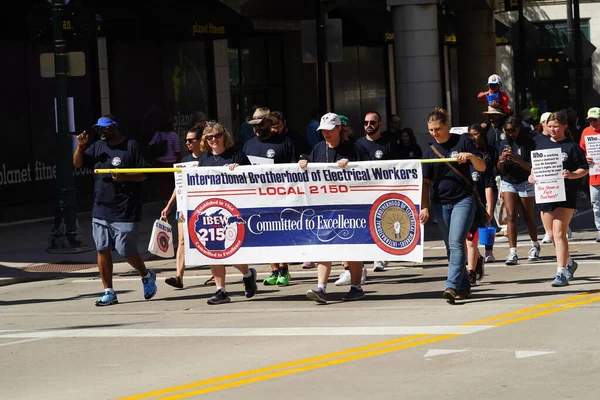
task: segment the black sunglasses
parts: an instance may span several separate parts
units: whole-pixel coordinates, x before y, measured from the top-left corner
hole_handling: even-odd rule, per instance
[[[190,143],[198,140],[198,138],[186,138],[185,141],[186,143]]]
[[[222,137],[223,137],[224,134],[222,133],[216,133],[218,134],[210,135],[206,135],[205,137],[207,141],[210,141],[214,139],[218,139]]]
[[[378,121],[372,120],[367,120],[369,121],[364,121],[364,126],[372,125],[375,126],[377,125]]]

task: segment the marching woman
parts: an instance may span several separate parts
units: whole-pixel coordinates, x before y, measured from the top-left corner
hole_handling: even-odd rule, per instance
[[[425,149],[423,159],[456,158],[457,163],[448,163],[440,162],[423,164],[423,185],[420,215],[421,222],[426,223],[429,218],[429,185],[432,184],[433,194],[433,205],[440,229],[446,246],[448,259],[448,275],[443,296],[449,304],[454,304],[457,299],[469,298],[471,287],[466,267],[465,240],[475,218],[477,204],[470,178],[470,165],[477,171],[482,172],[486,170],[486,165],[483,159],[478,156],[479,153],[469,135],[451,134],[449,130],[449,115],[445,109],[437,108],[428,115],[428,130],[434,141],[429,148]]]
[[[550,139],[540,143],[536,150],[560,148],[562,153],[563,167],[562,174],[564,181],[566,200],[561,202],[556,202],[540,204],[544,226],[548,227],[555,247],[557,263],[557,271],[552,286],[557,287],[567,286],[573,277],[577,267],[577,263],[570,259],[567,234],[569,224],[576,208],[577,196],[579,184],[578,180],[588,174],[589,168],[583,151],[573,139],[568,129],[567,115],[563,112],[556,112],[551,114],[547,121],[547,127],[550,133]],[[535,184],[535,177],[532,173],[529,178],[529,182]]]
[[[348,139],[342,132],[342,123],[338,115],[333,113],[328,113],[322,116],[318,129],[322,133],[324,140],[316,144],[309,156],[301,155],[299,163],[300,169],[307,169],[308,162],[331,163],[336,163],[341,168],[345,168],[350,161],[361,161],[358,150],[353,141]],[[307,298],[321,304],[327,304],[327,293],[326,289],[328,280],[331,272],[331,262],[317,262],[318,280],[318,287],[314,290],[309,290],[306,294]],[[349,269],[351,277],[351,287],[349,291],[342,299],[344,301],[350,301],[363,299],[365,295],[361,285],[363,265],[363,261],[350,261],[344,263]]]
[[[215,121],[208,121],[204,129],[200,145],[201,150],[205,152],[199,160],[199,167],[228,166],[229,170],[233,170],[239,165],[252,165],[246,155],[240,151],[234,149],[234,142],[230,133],[222,125]],[[208,299],[207,303],[213,305],[231,302],[225,287],[225,275],[226,277],[225,265],[210,265],[211,271],[214,277],[215,283],[217,289],[215,295]],[[255,268],[249,268],[247,264],[233,265],[242,273],[243,278],[245,297],[250,298],[254,296],[257,290],[256,279],[257,274]]]

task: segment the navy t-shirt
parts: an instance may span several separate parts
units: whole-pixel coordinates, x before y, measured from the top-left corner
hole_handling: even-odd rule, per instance
[[[133,222],[141,220],[142,210],[141,182],[113,182],[111,174],[94,174],[94,203],[92,217],[111,222]],[[126,137],[122,142],[114,146],[110,146],[103,140],[96,141],[85,151],[84,164],[91,169],[143,168],[148,167],[149,163],[144,159],[141,148],[137,142]]]
[[[446,204],[455,203],[472,194],[472,189],[468,183],[444,163],[423,163],[423,177],[433,182],[433,201],[436,203]],[[449,140],[443,143],[434,142],[433,145],[441,154],[445,158],[455,158],[460,152],[468,152],[477,156],[481,155],[468,135],[451,134]],[[470,170],[470,162],[462,164],[455,162],[451,164],[462,173],[467,179],[471,175]],[[424,152],[423,159],[436,159],[441,158],[428,146]]]
[[[185,156],[181,159],[181,163],[197,161],[199,161],[202,156],[202,153],[198,158],[193,155],[195,154],[191,153]]]
[[[296,156],[298,157],[302,154],[309,154],[312,148],[307,139],[300,133],[296,131],[288,129],[282,134],[289,137],[293,144]]]
[[[252,164],[291,163],[297,161],[297,157],[295,152],[293,143],[287,135],[283,135],[273,134],[271,137],[265,140],[261,140],[256,136],[245,143],[243,148],[243,152],[250,160]]]
[[[496,163],[495,150],[491,148],[488,148],[487,143],[483,149],[478,149],[480,153],[480,156],[484,161],[486,165],[486,170],[482,172],[476,170],[474,166],[470,164],[471,179],[473,182],[483,203],[486,204],[485,189],[488,188],[496,188],[494,176],[494,167]]]
[[[547,136],[541,133],[540,133],[533,135],[533,139],[537,149],[540,145],[540,144],[546,141],[550,141],[550,136]]]
[[[382,136],[375,140],[370,140],[365,137],[359,138],[356,142],[356,146],[360,154],[362,160],[368,160],[372,161],[383,160],[391,160],[398,159],[398,153],[396,143],[393,139],[388,136]]]
[[[566,139],[560,142],[555,142],[551,140],[547,140],[541,143],[537,149],[541,150],[546,149],[561,148],[563,161],[563,169],[566,169],[572,172],[580,168],[589,169],[589,167],[583,151],[578,144],[571,140]],[[580,186],[580,179],[564,179],[567,201],[571,198],[575,199]]]
[[[398,153],[398,159],[422,159],[423,154],[422,150],[419,145],[415,143],[416,144],[408,145],[408,146],[400,144],[397,149]]]
[[[207,167],[208,166],[224,166],[235,163],[241,165],[251,165],[250,161],[246,155],[240,151],[229,148],[219,155],[216,156],[209,152],[205,153],[200,157],[199,162],[199,166]]]
[[[314,162],[327,163],[336,162],[342,159],[347,159],[350,161],[363,161],[354,141],[350,140],[342,141],[336,148],[330,148],[324,140],[317,143],[313,148],[309,156],[309,161]]]
[[[513,140],[509,137],[499,143],[498,155],[500,156],[505,146],[510,146],[512,150],[512,153],[520,157],[525,163],[531,163],[531,151],[535,149],[536,145],[531,136],[522,132],[518,138]],[[523,183],[527,181],[530,174],[530,171],[524,169],[516,163],[511,161],[504,161],[504,173],[502,176],[502,180],[515,184]]]

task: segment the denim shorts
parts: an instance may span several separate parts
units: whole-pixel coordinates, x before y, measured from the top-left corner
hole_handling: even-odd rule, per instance
[[[138,254],[137,243],[139,224],[138,222],[111,222],[94,218],[92,220],[92,233],[97,251],[116,250],[122,256],[128,256]]]
[[[535,196],[534,185],[526,181],[521,183],[515,184],[502,180],[501,183],[501,189],[500,187],[501,192],[509,192],[518,194],[520,198],[526,198]]]

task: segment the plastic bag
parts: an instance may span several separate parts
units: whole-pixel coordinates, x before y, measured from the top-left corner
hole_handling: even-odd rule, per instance
[[[166,258],[170,258],[174,256],[173,239],[173,234],[171,225],[165,220],[157,219],[154,223],[148,247],[149,252],[160,257]]]

